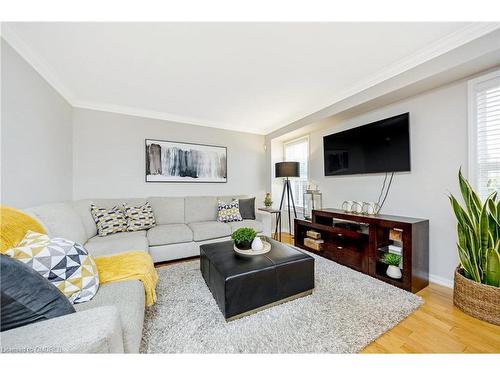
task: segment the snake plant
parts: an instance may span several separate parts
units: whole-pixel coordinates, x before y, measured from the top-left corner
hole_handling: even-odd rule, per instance
[[[455,215],[457,219],[457,226],[458,240],[457,245],[460,262],[465,277],[480,283],[500,287],[500,203],[495,192],[486,198],[483,203],[459,170],[459,186],[464,203],[463,207],[451,193],[449,197]]]

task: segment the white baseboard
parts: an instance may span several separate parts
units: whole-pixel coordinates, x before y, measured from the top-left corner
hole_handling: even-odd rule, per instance
[[[436,284],[450,288],[453,288],[453,284],[454,284],[453,280],[448,279],[443,277],[431,274],[429,274],[429,281]]]

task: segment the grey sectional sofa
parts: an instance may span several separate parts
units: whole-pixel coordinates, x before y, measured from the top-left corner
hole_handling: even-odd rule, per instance
[[[224,240],[228,239],[234,230],[241,227],[252,227],[258,232],[267,235],[271,234],[271,216],[264,212],[256,211],[256,220],[247,220],[231,223],[223,223],[217,222],[217,200],[229,201],[233,198],[243,198],[246,196],[192,196],[190,197],[161,197],[110,199],[89,199],[63,203],[49,204],[26,209],[25,211],[36,218],[43,224],[49,235],[67,238],[80,243],[94,256],[104,256],[131,250],[140,250],[149,252],[155,262],[160,262],[189,257],[199,255],[199,246],[204,243]],[[147,201],[151,204],[156,218],[156,226],[146,231],[117,233],[103,237],[97,236],[97,228],[90,212],[91,203],[101,207],[109,208],[126,203],[133,205],[143,204]]]
[[[217,199],[228,201],[233,198],[243,198],[243,196],[216,197],[212,196],[196,197],[154,197],[135,199],[91,199],[51,204],[31,208],[24,210],[39,220],[44,226],[50,236],[57,236],[73,240],[82,244],[94,256],[105,256],[132,250],[140,250],[149,252],[155,262],[159,262],[199,255],[199,246],[204,243],[227,240],[235,229],[245,226],[267,235],[271,235],[271,219],[269,214],[256,211],[256,220],[246,220],[234,223],[221,223],[216,221]],[[125,281],[101,285],[97,294],[91,301],[75,305],[76,313],[2,332],[0,339],[2,351],[11,352],[138,352],[141,340],[144,316],[145,297],[141,281]],[[142,204],[147,201],[151,203],[156,219],[156,226],[147,231],[120,233],[98,238],[96,225],[90,213],[91,202],[102,207],[111,207],[125,203],[136,205]]]

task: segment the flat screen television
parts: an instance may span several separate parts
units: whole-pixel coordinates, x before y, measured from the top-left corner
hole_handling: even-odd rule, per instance
[[[409,125],[409,112],[400,115],[371,123],[323,137],[324,155],[324,166],[325,176],[394,172],[410,171],[410,148]]]

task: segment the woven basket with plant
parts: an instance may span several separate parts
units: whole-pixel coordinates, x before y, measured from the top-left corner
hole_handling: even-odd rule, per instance
[[[497,196],[497,191],[490,194],[483,203],[460,171],[459,176],[460,191],[464,202],[463,207],[454,196],[450,195],[450,201],[457,220],[457,226],[458,240],[457,245],[460,264],[455,273],[454,292],[454,304],[467,314],[500,326],[500,203]]]

